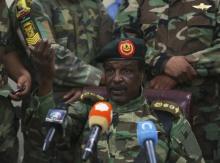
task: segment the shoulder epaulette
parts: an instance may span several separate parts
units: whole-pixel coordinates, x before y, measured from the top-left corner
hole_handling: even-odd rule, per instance
[[[151,108],[155,110],[158,110],[168,112],[175,116],[176,117],[180,117],[178,116],[182,114],[180,107],[175,103],[170,101],[163,100],[159,100],[157,101],[153,101],[151,104]]]
[[[95,103],[99,101],[104,101],[105,99],[105,98],[97,94],[90,92],[86,92],[84,93],[80,96],[80,100],[84,102],[87,101],[91,101],[89,102]]]

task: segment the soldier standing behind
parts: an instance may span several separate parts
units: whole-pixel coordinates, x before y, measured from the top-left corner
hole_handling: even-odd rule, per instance
[[[137,21],[145,39],[149,55],[147,55],[146,62],[150,64],[152,68],[151,72],[154,76],[150,83],[150,87],[156,89],[170,89],[174,88],[193,92],[193,129],[200,145],[204,156],[208,163],[216,162],[220,162],[220,112],[219,108],[220,104],[219,76],[220,42],[220,31],[219,27],[220,9],[219,0],[213,0],[209,1],[201,0],[195,1],[173,0],[168,1],[152,0],[134,1],[123,1],[120,12],[117,18],[118,25],[125,20],[135,20]],[[130,21],[127,21],[127,25],[129,26]]]
[[[82,87],[88,85],[98,85],[101,83],[103,72],[99,69],[98,69],[94,59],[97,55],[101,47],[103,47],[112,37],[112,21],[106,12],[101,0],[97,0],[91,1],[87,0],[83,1],[75,0],[45,0],[47,1],[38,0],[28,1],[19,0],[12,5],[11,12],[12,12],[11,17],[13,24],[14,32],[18,33],[18,37],[26,49],[29,51],[28,46],[32,45],[35,50],[33,53],[38,53],[48,44],[36,45],[39,40],[44,39],[49,40],[55,50],[56,58],[55,64],[56,74],[54,81],[55,87],[54,86],[55,92],[67,92],[73,88]],[[64,96],[67,102],[71,101],[71,98],[75,99],[74,97],[75,89],[74,89]],[[30,21],[26,21],[25,19],[30,19]],[[27,16],[23,16],[25,12]]]
[[[81,87],[89,85],[98,85],[101,83],[103,72],[97,68],[94,59],[97,55],[101,47],[105,45],[112,38],[112,21],[106,13],[101,0],[35,0],[31,1],[27,0],[18,0],[11,6],[11,21],[12,19],[14,33],[18,34],[15,43],[17,43],[20,48],[24,47],[29,55],[21,56],[22,60],[26,63],[31,72],[33,77],[37,77],[37,71],[39,71],[39,67],[34,67],[32,64],[32,55],[40,55],[50,53],[45,49],[53,49],[55,52],[55,67],[54,90],[55,97],[60,92],[64,94],[64,98],[59,96],[59,101],[64,101],[68,103],[76,98],[81,92]],[[39,162],[43,163],[53,159],[54,155],[49,157],[41,151],[42,142],[39,141],[38,132],[37,128],[39,123],[34,124],[36,128],[29,129],[28,122],[32,115],[23,113],[22,127],[25,139],[24,146],[25,153],[24,158],[24,162]],[[72,154],[72,149],[67,146],[62,150],[60,150],[61,154],[59,159],[64,158],[63,162],[69,162],[74,161]],[[47,73],[48,69],[44,69],[45,73]],[[80,88],[77,92],[75,88]],[[22,109],[25,113],[26,108]],[[28,104],[29,106],[29,100],[26,100]],[[37,82],[34,78],[33,82]]]
[[[219,28],[220,8],[218,0],[204,1],[206,0],[192,1],[173,0],[175,1],[161,1],[152,6],[151,1],[145,1],[141,7],[142,15],[141,20],[144,37],[147,42],[147,46],[156,49],[158,53],[151,53],[147,59],[148,63],[151,63],[152,67],[152,72],[155,77],[151,80],[150,84],[151,88],[160,89],[169,89],[174,88],[193,92],[193,104],[192,109],[193,117],[192,126],[203,153],[205,159],[207,163],[220,162],[220,118],[219,101],[220,97],[219,78],[220,54],[220,32]]]
[[[6,4],[4,0],[0,0],[0,163],[17,163],[18,159],[18,148],[17,131],[19,123],[15,113],[16,111],[11,102],[10,98],[15,100],[19,100],[29,92],[31,84],[31,80],[30,75],[26,70],[21,64],[15,53],[10,50],[10,45],[8,38],[9,34],[8,32],[9,28],[8,9]],[[17,86],[20,91],[12,93],[11,94],[12,90],[8,83],[8,74],[17,84]]]

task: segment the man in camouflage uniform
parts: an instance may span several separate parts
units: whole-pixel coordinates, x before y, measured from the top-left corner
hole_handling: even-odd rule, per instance
[[[39,33],[41,39],[47,39],[55,49],[56,59],[56,75],[54,79],[55,86],[54,89],[59,92],[65,92],[77,87],[82,87],[86,85],[100,85],[103,73],[97,66],[94,60],[98,53],[101,47],[103,47],[107,42],[111,40],[112,34],[112,21],[106,12],[101,0],[92,0],[94,1],[87,0],[83,1],[77,0],[48,0],[44,1],[40,0],[34,0],[30,1],[26,0],[26,8],[30,8],[30,17],[35,27],[35,32]],[[30,33],[32,33],[32,28],[27,28],[22,26],[16,17],[22,7],[20,0],[16,0],[18,1],[12,5],[12,20],[15,32],[19,33],[19,37],[26,49],[30,45],[35,45],[35,42],[26,41],[31,37]],[[32,53],[37,53],[42,47],[35,46],[35,51]],[[71,97],[71,92],[66,96],[66,100]]]
[[[9,51],[10,47],[8,37],[9,33],[8,32],[9,26],[8,15],[8,11],[7,6],[4,0],[0,0],[0,163],[17,163],[18,159],[18,148],[17,131],[19,123],[15,113],[16,111],[11,102],[10,97],[15,100],[19,100],[23,96],[27,95],[30,89],[31,81],[29,73],[26,70],[21,64],[14,52]],[[8,84],[8,75],[17,82],[17,85],[21,90],[12,94],[12,90]]]
[[[152,0],[134,1],[130,0],[129,3],[123,2],[121,9],[116,21],[119,26],[126,26],[130,23],[132,24],[136,23],[143,32],[143,36],[147,43],[149,56],[147,54],[146,62],[151,64],[154,77],[150,83],[151,88],[160,89],[169,89],[174,88],[190,91],[193,93],[193,129],[203,152],[203,154],[207,162],[220,162],[220,118],[219,102],[220,98],[219,91],[219,59],[220,45],[219,41],[220,35],[219,25],[220,11],[219,0],[212,0],[208,1],[202,0],[193,1],[175,0],[166,1],[160,0]]]
[[[112,21],[106,13],[101,0],[87,0],[83,1],[77,0],[35,0],[31,1],[27,0],[23,1],[18,0],[11,6],[11,17],[14,33],[17,33],[21,43],[22,43],[28,54],[31,49],[31,55],[27,57],[27,55],[21,57],[24,62],[32,73],[33,78],[37,77],[36,72],[39,71],[39,67],[33,67],[32,62],[32,55],[39,55],[42,53],[48,53],[45,50],[49,45],[47,41],[39,43],[29,41],[34,40],[32,35],[39,34],[41,40],[47,39],[53,45],[51,45],[55,51],[55,65],[56,71],[54,81],[54,94],[57,102],[63,100],[67,103],[74,99],[75,99],[74,93],[74,89],[68,93],[67,92],[73,88],[80,88],[89,85],[100,85],[103,72],[95,66],[94,58],[96,57],[101,47],[105,45],[111,38],[112,25]],[[39,158],[39,154],[28,152],[32,148],[37,148],[38,144],[33,145],[32,141],[37,138],[36,136],[32,137],[27,130],[28,126],[25,120],[25,114],[23,114],[22,128],[25,138],[24,147],[25,153],[24,158],[24,162],[30,162],[31,159],[36,160]],[[63,151],[67,158],[72,155],[72,151],[67,149]],[[32,21],[31,26],[26,26],[21,23],[26,22],[30,23],[29,18]],[[25,100],[28,102],[23,102],[26,106],[29,105],[29,100]],[[57,95],[61,93],[66,95],[61,97]],[[20,13],[29,13],[27,14],[23,14],[23,18]],[[17,41],[18,47],[21,47]],[[47,68],[43,71],[47,72]],[[23,110],[25,113],[25,106]]]
[[[143,40],[132,38],[125,38],[115,40],[106,46],[101,53],[98,61],[104,61],[105,79],[108,93],[110,97],[109,101],[113,106],[113,121],[110,127],[108,134],[101,136],[98,146],[98,158],[100,162],[107,163],[144,162],[144,154],[140,152],[140,148],[137,143],[136,128],[136,121],[150,120],[154,122],[159,132],[159,141],[156,147],[156,153],[158,162],[162,163],[169,162],[191,162],[204,162],[197,142],[189,124],[182,114],[180,109],[176,104],[165,101],[161,102],[168,105],[172,105],[178,110],[174,113],[169,109],[165,110],[164,104],[160,105],[161,101],[157,102],[153,102],[151,108],[148,104],[142,94],[142,86],[144,78],[144,55],[146,51]],[[81,162],[80,157],[80,141],[82,137],[82,133],[86,130],[88,114],[93,104],[92,99],[94,99],[95,95],[86,96],[89,94],[83,94],[82,100],[71,104],[67,108],[68,113],[67,120],[67,126],[64,127],[65,134],[56,139],[55,152],[56,158],[58,163],[62,162],[66,162],[61,152],[64,147],[73,149],[72,154],[75,163]],[[50,108],[54,107],[54,103],[52,97],[52,77],[54,72],[53,67],[53,60],[50,53],[45,55],[36,55],[35,58],[36,63],[43,58],[48,56],[52,59],[46,61],[43,68],[51,69],[49,77],[43,70],[39,71],[40,83],[38,91],[33,98],[36,107],[26,109],[31,117],[28,124],[29,128],[29,132],[37,136],[37,141],[43,141],[42,131],[44,130],[41,128],[42,122],[47,113]],[[160,109],[165,113],[170,116],[172,123],[169,127],[169,131],[165,130],[164,126],[157,117],[156,112],[160,113]],[[38,156],[38,161],[46,156],[42,157],[43,153]],[[40,145],[34,152],[40,150]],[[94,157],[93,163],[98,162]],[[31,129],[35,127],[35,132]],[[36,132],[36,128],[39,128],[38,132]]]

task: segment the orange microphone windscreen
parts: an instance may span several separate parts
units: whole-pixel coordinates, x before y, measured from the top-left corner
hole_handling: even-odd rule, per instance
[[[111,124],[112,120],[112,105],[110,103],[102,101],[103,102],[98,102],[93,105],[89,114],[89,124],[90,128],[94,125],[98,125],[102,128],[102,132],[107,132],[107,131]]]

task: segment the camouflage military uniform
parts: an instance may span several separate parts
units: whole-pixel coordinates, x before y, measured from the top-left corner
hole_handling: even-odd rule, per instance
[[[7,74],[5,71],[5,69],[1,59],[0,60],[0,157],[1,163],[17,163],[18,149],[17,132],[18,122],[16,119],[15,115],[15,111],[10,101],[7,97],[9,94],[11,90],[7,83],[8,81]],[[0,53],[1,57],[5,54],[6,37],[6,33],[8,29],[8,13],[6,5],[4,1],[1,1],[0,4]]]
[[[52,44],[55,50],[55,65],[56,75],[54,79],[55,86],[54,87],[54,92],[64,91],[68,91],[72,88],[77,87],[81,87],[87,85],[99,85],[102,74],[101,70],[94,66],[95,64],[94,59],[97,55],[101,47],[111,38],[112,22],[111,20],[105,12],[104,8],[100,0],[86,0],[82,1],[76,0],[71,1],[67,0],[38,0],[28,1],[28,5],[31,9],[31,18],[40,34],[42,39],[48,39]],[[22,116],[22,129],[24,133],[25,140],[24,145],[25,154],[24,157],[24,162],[42,162],[47,162],[47,156],[41,152],[41,154],[34,152],[36,149],[41,148],[42,140],[38,143],[33,143],[38,137],[29,133],[29,126],[27,120],[29,116],[25,111],[26,107],[24,107]],[[22,35],[21,29],[19,25],[19,22],[16,18],[17,9],[16,4],[18,3],[14,3],[11,8],[11,17],[14,33],[19,34],[14,38],[16,46],[20,48],[25,47],[27,52],[27,44],[24,42],[26,35]],[[21,57],[23,62],[29,69],[32,73],[33,81],[35,81],[36,74],[37,69],[33,68],[31,63],[31,59],[26,55]],[[58,151],[63,154],[64,160],[73,161],[74,159],[72,156],[73,151],[68,148]],[[25,100],[28,104],[25,105],[29,105],[29,100]],[[23,46],[19,43],[22,42]],[[20,42],[16,41],[20,39]],[[39,123],[35,124],[39,126]],[[19,54],[24,54],[24,52]]]
[[[67,91],[73,87],[81,87],[87,85],[99,85],[102,73],[101,70],[94,66],[94,59],[97,55],[101,47],[107,43],[111,39],[112,27],[112,21],[106,13],[101,1],[97,0],[92,1],[88,0],[81,1],[75,0],[71,1],[67,0],[33,0],[29,6],[31,9],[31,18],[34,22],[40,34],[42,39],[49,39],[55,49],[56,59],[56,76],[54,80],[55,84],[55,90]],[[16,3],[14,3],[11,10],[13,14],[11,18],[14,25],[15,32],[19,33],[19,37],[23,44],[25,44],[25,39],[21,32],[18,21],[16,19],[16,15],[17,11],[16,7]],[[28,48],[26,44],[24,48]]]
[[[179,84],[177,88],[194,92],[193,93],[193,110],[194,114],[193,119],[193,128],[203,152],[205,159],[216,162],[220,162],[220,123],[219,119],[220,115],[219,104],[220,97],[219,84],[219,53],[220,47],[219,40],[220,36],[219,29],[220,8],[218,0],[212,0],[208,1],[202,0],[193,1],[175,0],[166,1],[160,0],[147,0],[135,2],[135,0],[130,0],[128,5],[125,1],[121,8],[121,13],[118,15],[117,20],[119,26],[125,26],[136,21],[140,25],[144,38],[147,43],[149,56],[147,54],[146,62],[152,65],[153,69],[152,73],[155,75],[163,72],[163,62],[167,57],[180,55],[189,57],[196,61],[193,65],[198,74],[196,79],[190,82]],[[137,19],[137,10],[140,14]],[[127,22],[124,21],[124,17],[127,17]]]
[[[172,125],[169,133],[165,131],[164,127],[160,122],[155,114],[153,109],[150,109],[144,97],[140,96],[123,106],[119,106],[110,101],[113,105],[114,112],[113,121],[108,134],[101,136],[98,146],[98,158],[104,163],[109,163],[138,162],[138,159],[143,159],[137,142],[136,129],[136,122],[142,120],[150,120],[154,121],[159,132],[159,141],[156,147],[156,151],[158,162],[175,162],[179,163],[186,162],[204,162],[202,158],[201,152],[195,137],[187,120],[180,114],[172,115]],[[80,159],[80,144],[82,137],[82,132],[84,131],[84,139],[87,132],[87,121],[88,113],[92,105],[91,101],[88,100],[84,101],[79,101],[68,106],[68,124],[65,128],[67,133],[61,138],[57,138],[55,148],[50,149],[51,155],[47,155],[41,151],[41,146],[34,146],[39,143],[35,141],[43,142],[43,129],[41,129],[40,124],[46,115],[49,108],[55,106],[50,93],[48,96],[39,97],[35,96],[33,100],[36,107],[27,109],[28,113],[32,117],[28,122],[29,131],[28,132],[29,135],[28,140],[32,141],[33,145],[31,150],[35,149],[32,154],[37,156],[32,162],[34,163],[46,159],[43,162],[50,157],[52,159],[53,154],[56,155],[57,163],[65,162],[72,157],[75,163],[81,162]],[[66,157],[61,151],[65,149],[73,149],[71,154]],[[35,130],[31,130],[33,126]],[[36,128],[40,129],[36,132]],[[35,139],[31,139],[32,137],[36,137]],[[97,163],[97,160],[93,161]]]

